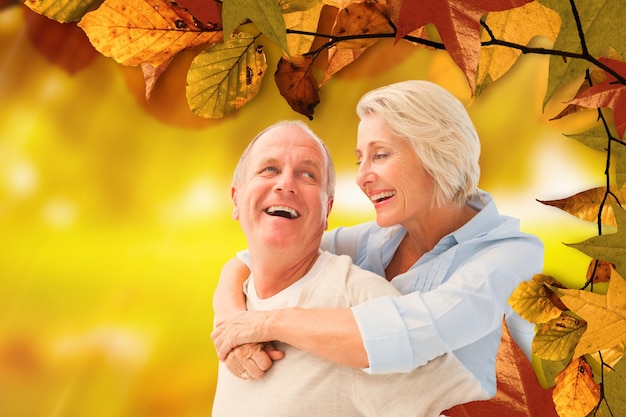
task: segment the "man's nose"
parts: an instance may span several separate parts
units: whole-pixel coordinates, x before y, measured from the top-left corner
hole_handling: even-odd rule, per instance
[[[274,187],[275,190],[285,191],[293,193],[297,192],[296,191],[296,182],[294,177],[291,173],[284,172],[278,177]]]

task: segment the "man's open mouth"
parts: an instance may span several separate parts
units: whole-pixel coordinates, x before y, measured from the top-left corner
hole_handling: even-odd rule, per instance
[[[299,217],[299,213],[295,209],[285,206],[270,206],[264,211],[268,214],[272,216],[276,216],[283,217],[289,219],[295,219]]]

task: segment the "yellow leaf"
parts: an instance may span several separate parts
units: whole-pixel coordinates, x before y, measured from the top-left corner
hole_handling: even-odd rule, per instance
[[[532,280],[521,282],[511,295],[508,301],[512,308],[524,319],[532,323],[545,323],[560,316],[562,311],[552,300],[549,296],[548,290],[544,285],[546,282],[552,285],[558,284],[553,278],[543,275],[535,275]]]
[[[324,5],[321,2],[316,8],[308,10],[289,13],[284,15],[285,24],[288,29],[314,33],[317,29],[322,9]],[[314,36],[296,34],[287,35],[287,44],[291,55],[301,55],[309,51],[314,40]]]
[[[207,118],[220,118],[243,106],[257,95],[267,68],[265,56],[262,46],[256,43],[258,37],[243,32],[235,35],[222,44],[213,45],[198,55],[193,61],[187,76],[187,97],[190,108],[194,114]]]
[[[561,26],[561,19],[557,13],[537,2],[531,2],[520,7],[500,12],[491,12],[487,15],[486,24],[491,30],[495,38],[522,45],[527,45],[534,36],[543,36],[554,42]],[[478,68],[477,85],[483,84],[489,76],[491,81],[495,81],[507,72],[515,62],[521,53],[518,49],[501,46],[488,46],[482,48]],[[482,41],[489,41],[490,37],[487,32],[482,30]]]
[[[574,357],[590,353],[594,353],[603,349],[611,348],[626,340],[626,283],[616,270],[612,268],[606,296],[582,290],[576,290],[554,289],[565,305],[588,323],[587,329],[581,338],[575,350]]]
[[[165,0],[106,0],[98,9],[85,15],[78,25],[85,31],[93,46],[100,52],[123,65],[134,66],[145,62],[157,68],[183,50],[207,43],[221,42],[224,34],[220,31],[211,31],[197,27],[197,23],[189,12]]]
[[[586,322],[563,313],[559,317],[541,325],[538,330],[532,342],[532,351],[539,357],[547,360],[558,361],[571,358],[577,344],[586,328]]]
[[[600,387],[594,380],[591,368],[582,356],[571,362],[566,369],[557,376],[556,381],[556,385],[553,392],[553,398],[556,410],[559,416],[576,417],[586,417],[598,403],[600,399]]]

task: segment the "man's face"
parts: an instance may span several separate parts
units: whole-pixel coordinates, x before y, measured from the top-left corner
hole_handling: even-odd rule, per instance
[[[323,152],[318,143],[299,127],[292,125],[281,125],[266,132],[259,138],[250,150],[244,182],[231,190],[234,205],[233,218],[239,220],[251,248],[259,244],[269,248],[291,249],[305,247],[318,248],[323,231],[327,228],[327,219],[333,200],[326,195],[326,168]]]

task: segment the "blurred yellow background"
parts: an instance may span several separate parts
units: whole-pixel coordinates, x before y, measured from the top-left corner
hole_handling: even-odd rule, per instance
[[[102,56],[71,76],[34,50],[25,33],[23,9],[15,6],[0,12],[0,354],[0,417],[121,416],[125,417],[210,416],[217,362],[210,336],[213,318],[211,300],[221,264],[246,245],[237,223],[230,218],[230,176],[241,150],[259,130],[283,118],[305,119],[288,108],[268,75],[259,96],[236,114],[221,120],[201,120],[191,115],[184,100],[185,71],[192,54],[177,60],[148,103],[143,97],[142,75],[138,68],[124,68]],[[596,234],[595,228],[534,200],[564,197],[603,183],[604,157],[561,135],[565,122],[546,122],[557,113],[550,105],[546,116],[541,113],[548,58],[528,55],[469,108],[483,141],[481,188],[493,193],[502,212],[521,218],[523,229],[541,236],[547,247],[546,273],[570,283],[584,278],[588,259],[561,244],[580,241]],[[384,41],[322,87],[321,102],[310,125],[327,143],[338,165],[338,190],[330,227],[372,219],[373,211],[354,183],[355,104],[361,95],[374,87],[409,78],[429,79],[447,88],[468,104],[470,99],[463,77],[445,54]],[[269,73],[277,58],[270,51]]]

